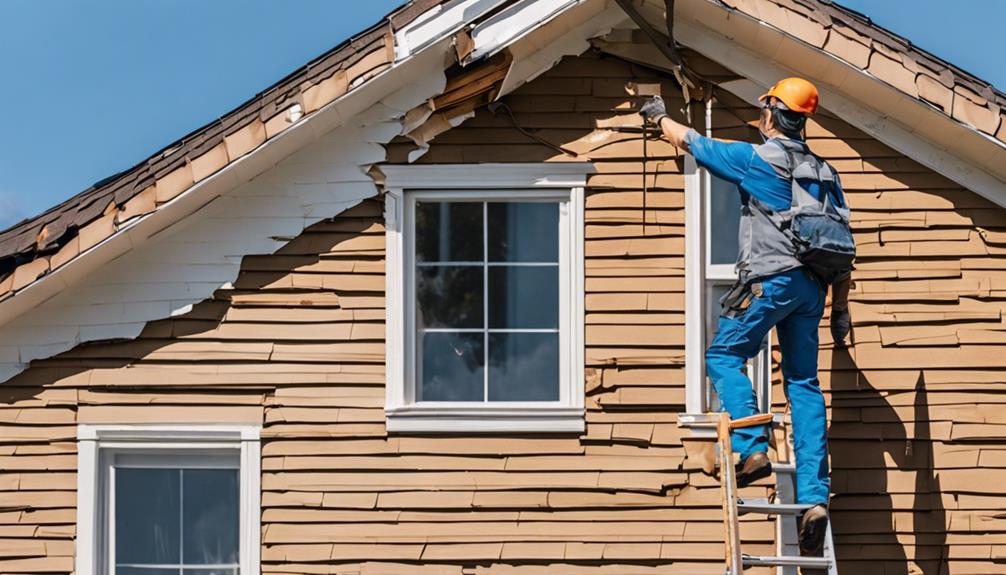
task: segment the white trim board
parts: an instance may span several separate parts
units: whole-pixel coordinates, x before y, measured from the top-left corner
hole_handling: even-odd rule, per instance
[[[939,147],[911,128],[901,124],[891,116],[864,106],[843,95],[840,91],[822,82],[818,82],[822,105],[843,120],[887,145],[1002,207],[1006,207],[1006,182],[947,150]],[[760,55],[742,46],[735,40],[722,36],[727,30],[717,31],[698,24],[675,19],[675,38],[684,45],[695,50],[752,81],[762,90],[774,84],[778,79],[800,73],[771,60],[772,56]],[[918,124],[928,121],[946,124],[947,131],[961,131],[961,140],[971,131],[937,111],[926,109],[925,105],[898,92],[896,96],[917,110]],[[834,65],[846,68],[845,73],[858,75],[878,93],[895,92],[894,88],[825,52],[815,49],[821,55],[830,59]],[[781,38],[783,34],[758,21],[766,33],[775,33]],[[730,12],[730,17],[751,18],[740,13]],[[990,153],[994,153],[998,146],[988,143]],[[747,98],[751,95],[738,95]]]
[[[452,0],[435,7],[420,16],[396,32],[395,36],[396,52],[396,61],[404,59],[439,39],[456,32],[475,19],[504,4],[507,0]]]
[[[381,166],[386,178],[386,407],[388,432],[562,432],[583,433],[584,427],[584,301],[583,194],[587,176],[595,170],[591,163],[571,163],[427,165],[419,166]],[[561,216],[566,234],[560,237],[560,267],[565,260],[568,272],[560,276],[560,395],[559,402],[519,402],[495,404],[415,403],[409,366],[411,361],[409,308],[407,283],[410,273],[408,205],[413,199],[406,195],[408,190],[445,196],[485,198],[494,194],[559,199],[567,209]]]
[[[261,462],[260,427],[253,425],[103,425],[79,424],[78,429],[77,507],[75,575],[100,575],[102,551],[97,548],[103,538],[101,531],[104,527],[98,503],[103,500],[99,491],[101,484],[101,450],[114,450],[119,453],[132,451],[155,454],[167,450],[174,452],[181,450],[196,454],[231,450],[239,455],[240,499],[240,575],[259,575],[261,567]]]
[[[520,39],[533,30],[542,26],[558,16],[566,10],[589,0],[519,0],[516,3],[491,16],[474,27],[471,32],[474,48],[471,54],[466,57],[463,64],[497,53],[503,47]]]
[[[706,313],[704,290],[705,244],[701,233],[685,233],[685,274],[686,278],[685,287],[685,328],[686,338],[685,353],[686,413],[701,413],[706,410],[706,405],[703,383],[706,379],[704,360],[705,337],[704,320]],[[685,217],[686,229],[704,229],[700,208],[702,203],[703,175],[698,169],[694,157],[690,154],[685,154]]]

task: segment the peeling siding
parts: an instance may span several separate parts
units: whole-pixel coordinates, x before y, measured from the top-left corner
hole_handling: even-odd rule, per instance
[[[625,83],[662,80],[635,66],[590,54],[570,59],[504,99],[523,127],[594,160],[598,171],[589,182],[586,217],[587,431],[581,436],[387,436],[384,425],[384,244],[381,200],[372,198],[331,220],[317,222],[274,254],[243,257],[236,281],[181,316],[144,325],[135,341],[85,343],[50,359],[41,360],[0,388],[0,572],[65,572],[72,570],[77,423],[135,419],[263,422],[263,573],[453,574],[460,575],[721,573],[722,533],[717,482],[686,464],[676,414],[684,409],[683,182],[679,152],[666,143],[648,142],[648,188],[644,205],[640,135],[599,129],[598,125],[639,124],[626,110]],[[872,574],[917,572],[967,574],[999,572],[1006,531],[1001,522],[1004,421],[996,405],[1006,390],[998,344],[1002,329],[1005,212],[824,114],[811,128],[811,145],[839,168],[855,213],[861,257],[852,299],[856,345],[846,353],[832,349],[827,329],[822,330],[821,379],[830,404],[836,540],[843,571]],[[422,162],[536,161],[558,159],[553,151],[516,132],[507,119],[480,109],[474,118],[434,139]],[[742,527],[748,553],[768,553],[772,550],[773,523],[745,516]],[[721,137],[748,137],[740,121],[718,111],[714,121]],[[413,144],[400,138],[387,148],[392,161],[406,156]],[[663,93],[670,102],[680,98],[663,78]],[[319,146],[301,157],[332,157]],[[753,487],[748,495],[765,496],[767,487]],[[778,409],[784,399],[777,383],[774,398]]]
[[[151,240],[123,253],[96,273],[5,325],[0,335],[0,382],[7,380],[33,360],[48,357],[86,341],[136,337],[147,321],[164,317],[211,296],[217,288],[236,279],[242,255],[272,253],[309,226],[377,194],[377,188],[367,172],[370,166],[386,159],[382,145],[401,133],[404,113],[444,89],[445,76],[438,72],[428,74],[375,103],[370,103],[364,111],[250,181],[214,199],[183,220],[153,234]]]

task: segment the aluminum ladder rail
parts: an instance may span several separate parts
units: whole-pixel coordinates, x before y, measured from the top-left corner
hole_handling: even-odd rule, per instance
[[[810,506],[794,504],[795,484],[795,469],[791,463],[773,463],[773,470],[776,474],[778,503],[765,500],[743,500],[737,496],[736,477],[730,435],[731,429],[771,424],[775,417],[769,413],[756,415],[732,421],[727,413],[720,413],[716,423],[722,502],[724,515],[726,575],[742,575],[744,567],[763,566],[776,566],[779,575],[795,575],[797,568],[803,569],[803,575],[838,575],[834,552],[830,522],[826,534],[823,557],[805,557],[799,555],[796,518]],[[757,556],[747,555],[742,552],[739,524],[739,516],[743,513],[760,513],[776,517],[776,539],[779,556]],[[788,445],[787,453],[792,453],[792,447]],[[789,440],[787,429],[787,445]]]

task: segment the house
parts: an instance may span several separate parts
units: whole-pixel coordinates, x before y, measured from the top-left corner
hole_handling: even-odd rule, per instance
[[[835,545],[842,573],[962,575],[1006,572],[1006,369],[1006,133],[1005,94],[836,4],[819,0],[413,0],[380,22],[303,67],[233,112],[0,237],[0,573],[470,575],[723,573],[719,483],[701,470],[702,433],[687,423],[712,406],[701,365],[719,291],[731,281],[733,197],[673,145],[643,133],[636,109],[642,95],[660,93],[699,130],[723,138],[753,140],[756,96],[779,78],[797,73],[819,84],[824,108],[808,125],[810,146],[839,170],[853,211],[859,254],[852,300],[854,346],[837,349],[822,328],[820,380],[829,404]],[[752,368],[765,408],[786,409],[770,340]],[[776,524],[770,519],[744,517],[745,552],[773,553]],[[773,487],[764,481],[749,492],[764,497]],[[668,57],[684,58],[684,74]]]

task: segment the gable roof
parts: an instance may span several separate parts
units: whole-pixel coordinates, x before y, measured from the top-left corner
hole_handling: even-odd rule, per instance
[[[411,0],[378,22],[294,72],[219,119],[178,140],[132,168],[104,180],[42,214],[0,233],[0,301],[11,297],[145,215],[155,211],[196,184],[254,151],[289,128],[301,114],[308,114],[360,87],[396,62],[396,33],[434,12],[477,4],[480,17],[528,0]],[[678,7],[703,17],[697,3],[737,13],[775,28],[845,62],[974,131],[1006,149],[1006,95],[980,79],[912,45],[910,41],[872,23],[868,17],[825,0],[679,0]],[[635,0],[645,9],[664,5],[664,1]],[[570,0],[567,4],[582,3],[586,0]]]

